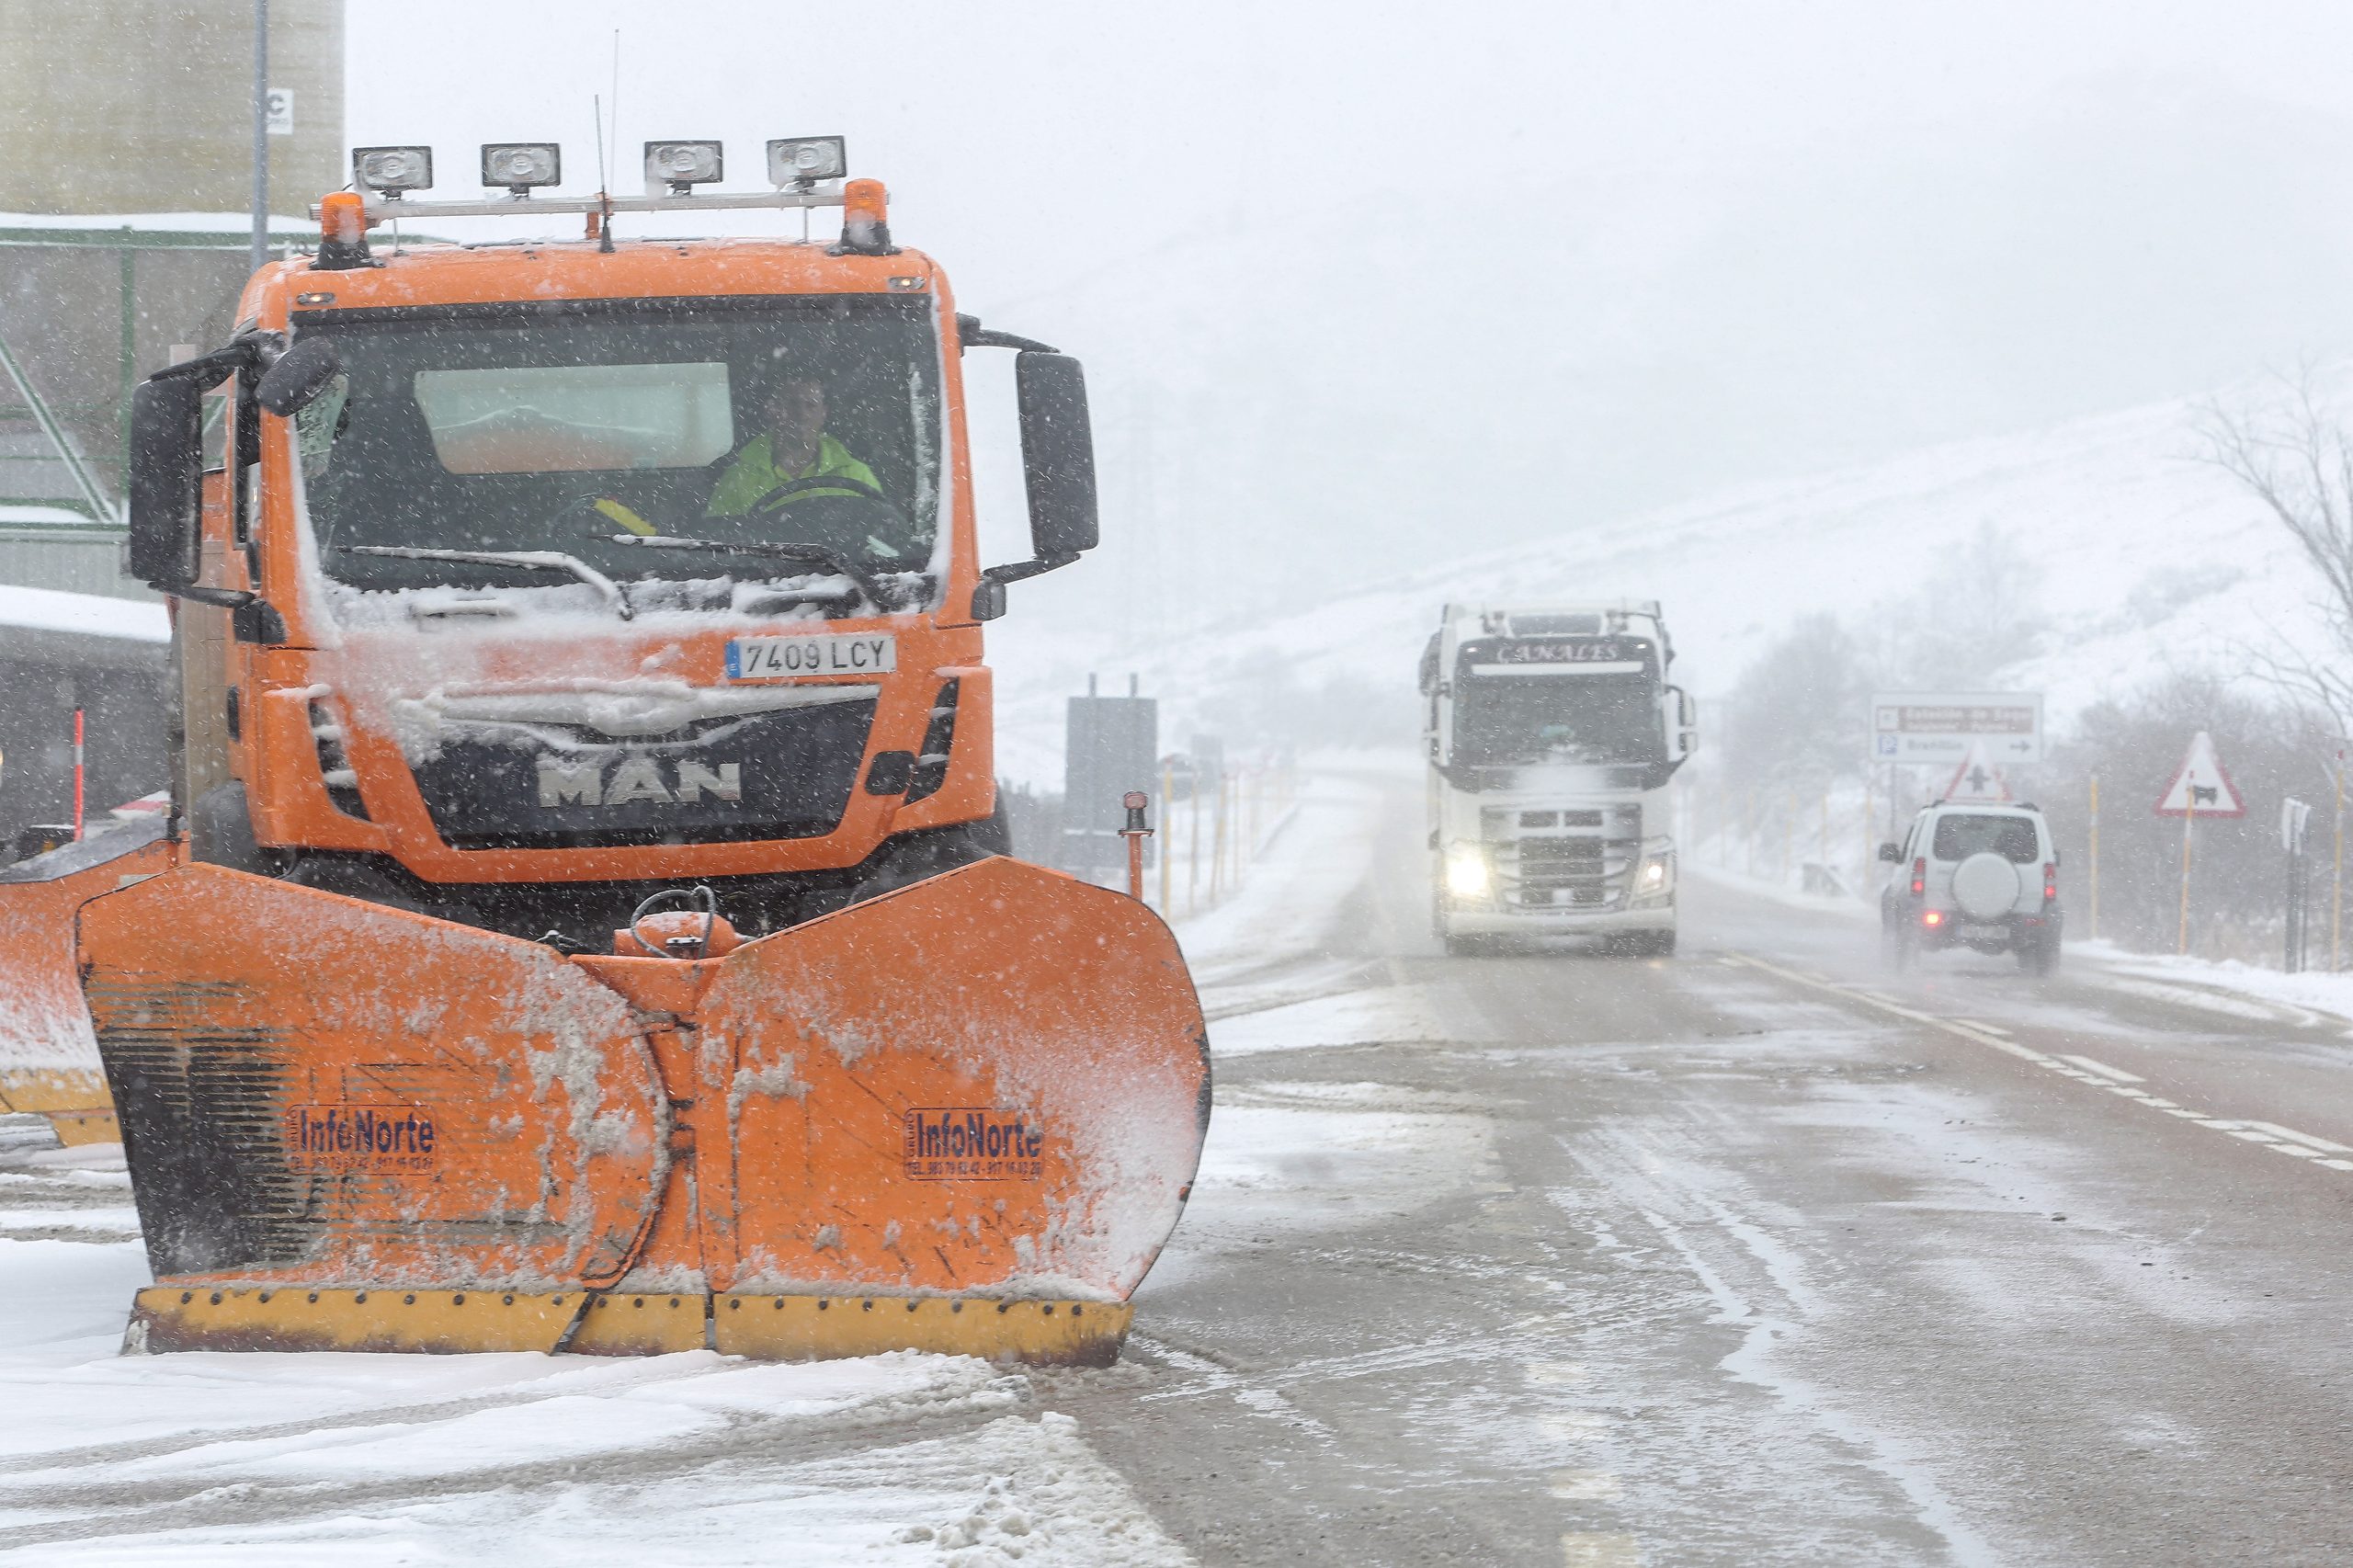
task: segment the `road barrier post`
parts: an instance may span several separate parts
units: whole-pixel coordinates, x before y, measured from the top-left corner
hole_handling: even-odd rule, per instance
[[[1197,766],[1190,794],[1190,807],[1187,915],[1191,916],[1197,909],[1199,879],[1200,823],[1204,780]]]
[[[1162,846],[1158,859],[1159,880],[1159,910],[1164,919],[1173,918],[1171,904],[1173,865],[1173,844]],[[1173,768],[1165,765],[1163,771],[1162,812],[1164,824],[1167,822],[1173,800]]]
[[[2095,771],[2089,778],[2088,845],[2088,939],[2097,940],[2098,936],[2099,858],[2099,794],[2097,775]]]
[[[1825,788],[1821,797],[1820,859],[1825,871],[1830,870],[1831,813],[1829,790]]]
[[[1142,791],[1126,791],[1121,799],[1126,820],[1119,834],[1125,841],[1129,895],[1140,903],[1143,898],[1143,874],[1142,855],[1144,839],[1152,835],[1152,830],[1146,821],[1147,795]]]
[[[1217,801],[1213,823],[1209,897],[1213,908],[1221,900],[1227,842],[1227,799],[1230,781],[1227,772],[1222,768],[1219,776]]]
[[[2345,776],[2343,754],[2339,751],[2335,783],[2335,799],[2332,912],[2330,945],[2330,972],[2339,972],[2341,966],[2341,940],[2344,881],[2344,814]]]
[[[1877,863],[1874,793],[1870,767],[1867,762],[1863,768],[1863,790],[1861,819],[1865,835],[1863,843],[1859,885],[1867,889],[1873,879],[1873,868]]]

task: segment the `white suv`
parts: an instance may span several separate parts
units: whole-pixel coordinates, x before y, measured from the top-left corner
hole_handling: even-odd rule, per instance
[[[2058,856],[2041,812],[2028,803],[2017,805],[1933,804],[1919,812],[1904,842],[1881,844],[1879,858],[1898,867],[1882,891],[1881,900],[1883,949],[1892,967],[1905,968],[1919,952],[1962,947],[1987,953],[2014,952],[2026,971],[2042,976],[2059,966],[2063,921],[2057,889]]]

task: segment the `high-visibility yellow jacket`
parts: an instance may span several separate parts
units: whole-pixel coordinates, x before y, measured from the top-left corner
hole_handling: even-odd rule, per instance
[[[782,486],[802,480],[837,475],[875,491],[881,488],[870,468],[854,457],[832,434],[821,435],[816,459],[797,472],[779,470],[771,460],[771,437],[764,433],[745,446],[723,472],[706,508],[707,517],[742,516],[754,510],[761,500]],[[853,496],[863,493],[847,488],[837,494]],[[814,489],[810,495],[835,494]]]

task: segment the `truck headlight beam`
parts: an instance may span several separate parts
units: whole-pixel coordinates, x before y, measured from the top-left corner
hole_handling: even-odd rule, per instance
[[[1446,884],[1449,894],[1457,899],[1470,900],[1486,897],[1491,890],[1492,879],[1484,851],[1477,845],[1459,844],[1449,849],[1446,858]]]

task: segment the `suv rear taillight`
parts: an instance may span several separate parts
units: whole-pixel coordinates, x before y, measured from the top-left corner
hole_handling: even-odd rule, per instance
[[[2043,899],[2046,906],[2056,902],[2056,861],[2043,863]]]
[[[1910,890],[1913,896],[1917,897],[1925,894],[1926,858],[1915,858],[1913,865]]]

